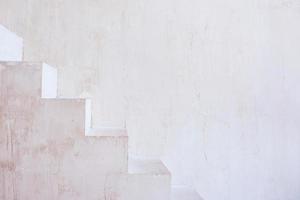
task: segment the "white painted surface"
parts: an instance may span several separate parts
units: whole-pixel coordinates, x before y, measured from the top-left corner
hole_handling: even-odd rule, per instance
[[[299,0],[231,0],[227,1],[217,0],[208,1],[198,0],[109,1],[103,0],[91,1],[68,1],[10,0],[8,5],[7,0],[0,0],[0,22],[25,37],[25,59],[44,60],[59,67],[59,94],[65,96],[93,96],[93,119],[95,123],[107,121],[123,126],[125,119],[130,139],[130,151],[138,156],[163,157],[173,176],[173,182],[177,184],[193,185],[204,199],[213,200],[247,200],[300,199],[300,181],[299,88],[299,55],[300,49]]]
[[[42,70],[42,98],[56,98],[57,96],[57,69],[47,64],[43,63]]]
[[[92,125],[92,103],[90,99],[88,99],[86,100],[85,109],[85,134],[86,136],[91,129]]]
[[[0,25],[0,61],[20,61],[22,60],[23,52],[23,40],[14,33],[6,29],[4,26]]]

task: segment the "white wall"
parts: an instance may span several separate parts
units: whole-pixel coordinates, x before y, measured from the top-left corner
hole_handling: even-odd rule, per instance
[[[298,85],[300,76],[300,30],[299,26],[300,14],[300,3],[296,0],[231,0],[227,1],[215,0],[208,1],[200,0],[159,0],[147,1],[130,0],[124,1],[97,0],[91,1],[67,0],[63,1],[13,0],[0,0],[0,22],[25,37],[25,60],[43,60],[59,68],[59,95],[64,96],[93,96],[93,120],[96,125],[105,121],[112,124],[123,125],[125,120],[130,138],[130,151],[137,156],[162,157],[172,172],[174,184],[194,185],[200,194],[207,200],[222,199],[230,200],[249,199],[263,200],[284,199],[298,200],[300,196],[300,126]]]

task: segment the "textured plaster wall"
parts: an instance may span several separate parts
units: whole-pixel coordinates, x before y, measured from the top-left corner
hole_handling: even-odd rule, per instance
[[[93,97],[93,121],[95,125],[102,123],[124,126],[125,120],[130,138],[130,152],[138,156],[162,157],[172,172],[174,184],[193,185],[204,198],[210,200],[256,199],[261,200],[286,199],[296,200],[300,198],[300,129],[299,114],[300,46],[300,3],[296,0],[231,0],[227,1],[215,0],[210,1],[198,0],[155,0],[151,1],[139,0],[91,0],[87,1],[71,0],[42,1],[38,0],[0,0],[0,22],[24,37],[25,60],[44,60],[59,68],[59,94],[66,97],[70,96]]]

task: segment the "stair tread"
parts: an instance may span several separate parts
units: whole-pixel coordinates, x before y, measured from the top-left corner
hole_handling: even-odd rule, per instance
[[[189,187],[185,186],[172,186],[171,191],[171,200],[202,200],[204,199],[200,197],[196,191]]]
[[[161,175],[170,175],[170,173],[166,167],[160,160],[140,159],[130,157],[128,161],[128,173],[131,174],[142,174]]]

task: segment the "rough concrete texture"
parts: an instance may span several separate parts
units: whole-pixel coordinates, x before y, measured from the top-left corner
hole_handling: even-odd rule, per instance
[[[22,60],[23,52],[23,39],[19,37],[15,34],[6,29],[4,26],[0,25],[0,60],[3,61],[20,61]]]
[[[52,199],[86,199],[97,200],[105,198],[104,187],[107,174],[114,173],[127,173],[127,134],[111,135],[106,131],[105,136],[85,136],[85,115],[86,102],[82,99],[41,99],[41,94],[53,94],[49,92],[41,92],[46,88],[53,92],[53,88],[43,87],[42,77],[45,77],[42,63],[34,63],[0,62],[0,69],[0,178],[0,199],[8,200],[15,199]]]

